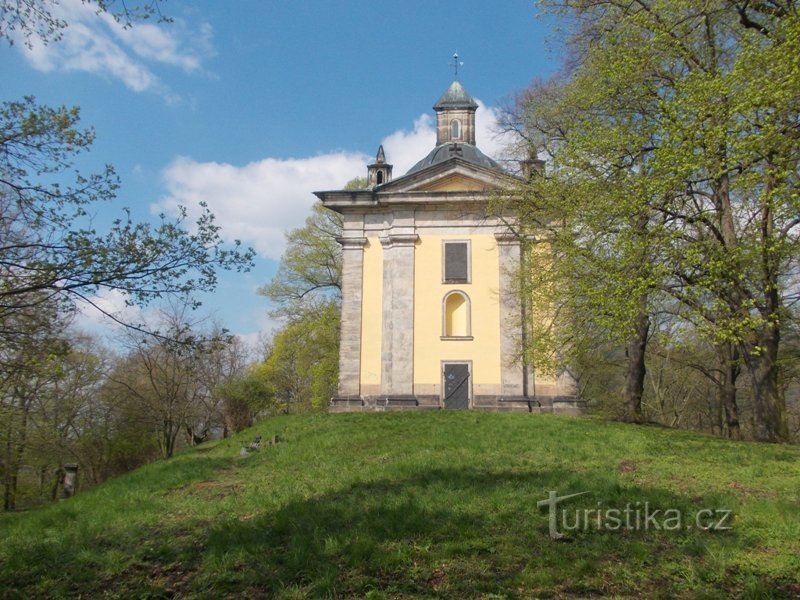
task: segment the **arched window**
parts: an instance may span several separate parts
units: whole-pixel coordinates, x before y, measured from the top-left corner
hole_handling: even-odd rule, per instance
[[[378,171],[377,174],[377,185],[379,185],[383,184],[383,177],[384,179],[383,171]]]
[[[460,291],[452,291],[445,296],[443,302],[443,332],[442,337],[449,338],[471,338],[471,309],[469,297],[464,293]]]
[[[461,139],[461,122],[457,119],[453,119],[451,122],[451,139]]]

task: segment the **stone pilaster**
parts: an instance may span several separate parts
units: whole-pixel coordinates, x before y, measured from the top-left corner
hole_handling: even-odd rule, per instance
[[[340,340],[338,395],[343,399],[360,395],[361,341],[363,272],[363,248],[367,241],[365,237],[344,237],[336,239],[342,247],[342,306]]]
[[[389,236],[379,238],[383,248],[383,266],[382,271],[383,275],[382,288],[382,324],[381,347],[381,368],[380,391],[382,396],[390,395],[392,388],[392,369],[394,342],[393,333],[394,325],[392,311],[392,302],[394,286],[394,265],[391,240]]]
[[[501,397],[506,398],[518,398],[526,395],[523,372],[523,366],[520,357],[522,318],[521,302],[518,285],[515,281],[520,263],[520,243],[511,233],[494,235],[498,245],[499,257],[500,332],[501,372]]]
[[[414,258],[415,246],[418,236],[412,233],[396,233],[380,239],[384,249],[383,292],[382,374],[381,379],[381,395],[388,397],[413,397],[414,318]]]

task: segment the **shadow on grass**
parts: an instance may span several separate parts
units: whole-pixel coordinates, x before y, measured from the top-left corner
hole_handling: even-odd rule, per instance
[[[124,594],[148,594],[152,587],[147,579],[160,578],[159,571],[165,565],[180,563],[192,564],[200,561],[197,541],[203,539],[208,525],[189,518],[174,518],[165,513],[162,498],[175,494],[184,495],[195,483],[218,476],[235,465],[236,458],[185,454],[151,464],[80,494],[66,501],[48,505],[26,515],[4,515],[0,522],[0,539],[4,540],[0,553],[0,598],[60,597],[77,595],[98,596],[112,587]]]
[[[472,598],[496,594],[500,597],[580,597],[602,595],[633,597],[724,597],[744,595],[749,584],[753,597],[777,597],[796,589],[777,574],[775,582],[753,571],[737,571],[724,556],[745,555],[751,550],[738,533],[735,519],[731,531],[714,533],[685,527],[676,531],[629,529],[606,530],[590,524],[586,531],[569,532],[567,541],[552,541],[548,534],[548,513],[535,507],[553,489],[560,495],[590,492],[562,503],[572,519],[576,511],[604,508],[674,509],[693,518],[700,509],[724,508],[725,497],[688,498],[656,486],[638,486],[621,481],[617,474],[557,469],[532,470],[468,467],[432,468],[398,466],[378,477],[300,499],[295,490],[277,490],[261,513],[251,499],[241,502],[247,509],[211,523],[185,518],[160,518],[156,496],[150,496],[151,509],[96,526],[85,526],[98,502],[64,503],[48,516],[81,524],[80,529],[34,538],[10,540],[0,557],[0,597],[118,596],[151,597],[408,597]],[[233,463],[228,458],[165,465],[155,468],[164,485],[197,483]]]
[[[658,563],[702,562],[715,536],[704,531],[612,531],[592,529],[574,533],[570,542],[550,540],[547,513],[537,509],[536,501],[545,499],[550,489],[562,494],[587,491],[591,493],[564,504],[565,508],[625,507],[626,503],[681,510],[686,515],[700,509],[685,498],[657,488],[621,487],[616,476],[578,475],[573,471],[557,470],[524,473],[512,471],[487,472],[472,468],[422,470],[392,478],[356,483],[334,492],[287,503],[281,510],[221,523],[210,530],[206,550],[206,586],[213,580],[216,593],[235,591],[283,596],[360,596],[377,591],[392,594],[462,598],[494,592],[516,598],[522,592],[567,594],[652,593],[669,574],[659,570]],[[629,573],[650,568],[652,572],[640,579]],[[729,543],[735,543],[735,531],[725,533]]]

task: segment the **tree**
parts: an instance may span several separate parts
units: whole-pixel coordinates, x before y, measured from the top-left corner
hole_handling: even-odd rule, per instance
[[[204,204],[196,222],[188,222],[183,207],[175,219],[162,215],[155,224],[134,222],[125,209],[106,231],[97,231],[90,216],[98,202],[113,200],[120,183],[111,166],[89,176],[73,170],[76,158],[92,146],[94,131],[79,128],[79,108],[40,106],[32,97],[0,104],[0,424],[3,446],[0,469],[6,509],[15,506],[19,471],[27,460],[44,467],[61,464],[66,456],[87,465],[94,481],[148,459],[152,450],[150,433],[131,425],[141,421],[129,403],[113,396],[111,385],[102,385],[99,372],[102,359],[66,328],[78,301],[98,306],[95,297],[101,291],[120,291],[128,304],[141,306],[174,297],[188,298],[188,307],[198,307],[191,294],[215,289],[218,269],[245,271],[252,265],[253,251],[224,244],[214,218]],[[163,333],[108,315],[133,331],[152,334],[149,344],[165,357],[164,365],[139,361],[139,380],[148,377],[153,388],[182,385],[180,378],[200,361],[198,345],[182,328],[168,328]],[[60,18],[53,2],[45,0],[3,0],[0,4],[0,33],[11,45],[20,33],[28,47],[37,39],[44,43],[57,42],[68,23]],[[151,16],[167,21],[160,13],[160,0],[131,4],[121,0],[84,0],[128,27]],[[194,404],[194,427],[217,410],[207,395]],[[167,455],[174,449],[173,420],[159,428],[161,447]],[[209,380],[227,373],[218,346],[210,355],[220,357],[218,370],[208,369]],[[180,388],[161,395],[175,400],[176,413],[187,389]],[[174,423],[188,423],[179,414]],[[142,336],[139,349],[149,345]]]
[[[50,108],[38,106],[32,97],[20,102],[5,102],[0,109],[0,276],[0,325],[11,314],[52,299],[69,302],[80,300],[98,307],[92,298],[100,289],[124,292],[127,303],[143,304],[170,295],[215,289],[217,269],[247,270],[252,263],[253,250],[241,250],[238,240],[232,249],[226,249],[213,216],[205,205],[191,232],[185,221],[185,210],[174,220],[161,215],[159,225],[133,222],[127,212],[104,234],[98,233],[87,218],[89,205],[113,198],[119,183],[110,165],[103,173],[87,176],[77,175],[73,185],[64,184],[63,179],[75,156],[88,149],[94,138],[92,130],[77,130],[78,108]]]
[[[568,86],[590,100],[576,116],[582,134],[562,144],[559,154],[581,149],[591,168],[622,164],[632,157],[642,159],[635,146],[617,144],[620,132],[649,132],[645,160],[627,170],[645,185],[641,198],[650,214],[648,221],[662,242],[652,244],[670,277],[653,281],[658,290],[682,303],[680,315],[717,349],[718,360],[724,364],[723,398],[730,400],[741,357],[753,384],[757,439],[774,442],[787,439],[786,411],[780,384],[780,342],[796,292],[799,224],[797,200],[798,149],[798,110],[800,22],[794,2],[753,2],[677,0],[567,0],[543,3],[573,18],[576,29],[571,45],[573,64]],[[618,123],[632,117],[633,128],[597,128],[598,116]]]
[[[221,341],[204,337],[186,317],[186,305],[175,307],[168,312],[162,312],[159,328],[164,331],[163,337],[158,338],[135,331],[128,331],[127,336],[128,353],[123,357],[110,377],[116,388],[117,397],[123,402],[137,406],[140,417],[157,435],[159,451],[162,457],[171,457],[178,446],[180,434],[188,429],[201,411],[205,391],[199,379],[200,357]]]
[[[235,381],[241,378],[248,372],[247,349],[241,339],[235,336],[229,336],[225,330],[218,325],[214,325],[208,334],[209,341],[203,351],[195,356],[197,379],[203,393],[199,396],[197,408],[187,424],[188,441],[193,444],[206,441],[214,430],[221,428],[223,432],[223,437],[227,437],[228,425],[239,422],[230,416],[232,412],[236,412],[236,408],[230,405],[229,397],[224,394],[224,390]]]
[[[342,219],[341,215],[323,207],[319,202],[312,207],[312,213],[306,220],[304,227],[293,230],[286,235],[287,244],[276,275],[269,284],[259,289],[259,293],[266,296],[276,304],[275,316],[291,318],[308,309],[314,310],[319,304],[324,304],[332,299],[338,303],[341,292],[341,249],[336,241],[342,231]]]
[[[60,317],[58,308],[50,304],[40,304],[37,311],[21,311],[15,314],[7,325],[8,329],[15,331],[17,335],[0,345],[0,439],[2,443],[2,457],[0,461],[0,473],[2,477],[4,510],[15,509],[20,472],[33,442],[32,433],[35,424],[34,415],[60,375],[60,360],[67,352],[68,347],[63,338],[65,323]]]
[[[275,397],[274,389],[264,372],[264,365],[252,365],[245,373],[234,379],[221,385],[215,390],[215,394],[223,399],[223,408],[226,428],[234,432],[238,432],[252,425],[255,416],[274,413]]]
[[[63,31],[69,24],[53,13],[52,7],[58,3],[51,0],[3,0],[0,4],[0,37],[5,37],[10,44],[14,43],[13,32],[19,31],[24,38],[27,46],[32,47],[31,38],[35,37],[45,44],[60,40]],[[126,27],[130,27],[136,22],[156,17],[163,22],[167,22],[171,19],[161,14],[160,7],[160,0],[149,0],[139,4],[129,4],[124,0],[82,0],[86,4],[95,5],[98,14],[107,13]]]
[[[271,282],[259,290],[277,305],[272,313],[285,321],[283,328],[275,333],[264,363],[257,367],[258,376],[268,382],[270,403],[282,403],[286,412],[293,410],[321,410],[335,393],[338,376],[338,360],[340,315],[342,254],[337,240],[342,234],[342,216],[316,203],[304,226],[287,233],[287,246],[276,274]],[[345,186],[361,186],[361,181],[357,177]]]
[[[337,389],[340,316],[340,306],[334,302],[329,302],[303,312],[301,316],[290,321],[275,336],[265,362],[260,368],[260,374],[271,384],[275,405],[283,405],[283,412],[325,409]]]
[[[347,182],[343,188],[345,190],[363,190],[368,188],[369,182],[367,177],[357,177]]]
[[[589,365],[583,355],[597,353],[597,349],[608,343],[624,346],[626,356],[621,417],[641,423],[645,373],[645,356],[658,284],[665,277],[659,256],[661,224],[651,205],[658,202],[658,191],[649,180],[654,114],[652,103],[639,102],[620,87],[606,99],[597,92],[610,84],[601,67],[586,58],[586,64],[568,79],[535,84],[518,98],[516,105],[506,113],[505,126],[520,133],[530,151],[547,157],[551,168],[533,175],[523,186],[510,190],[497,205],[520,237],[524,254],[521,286],[528,310],[534,314],[526,340],[529,363],[552,371],[558,361]]]

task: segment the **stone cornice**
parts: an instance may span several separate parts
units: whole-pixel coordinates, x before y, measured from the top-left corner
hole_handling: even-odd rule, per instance
[[[363,248],[367,242],[367,237],[339,237],[335,239],[342,247],[344,249],[363,249]]]
[[[416,234],[394,234],[379,238],[383,248],[410,246],[414,246],[420,236]]]
[[[521,242],[518,236],[511,232],[503,232],[501,233],[495,233],[494,236],[496,240],[498,245],[517,245]]]

